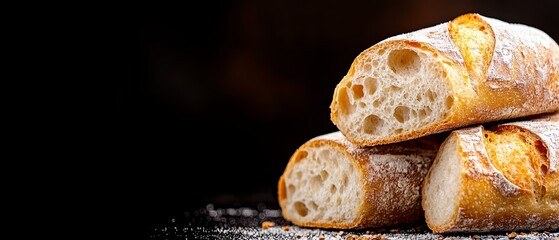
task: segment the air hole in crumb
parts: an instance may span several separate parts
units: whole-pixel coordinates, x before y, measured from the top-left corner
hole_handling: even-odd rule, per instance
[[[338,109],[341,109],[342,113],[342,114],[346,115],[349,113],[351,106],[350,99],[347,93],[347,88],[341,88],[337,96],[337,100],[339,107]]]
[[[378,55],[383,55],[385,53],[386,49],[384,48],[378,50]]]
[[[431,102],[434,102],[437,96],[436,93],[432,92],[434,91],[428,90],[427,90],[426,94],[428,98]]]
[[[297,162],[307,157],[308,156],[308,152],[306,151],[299,151],[295,157],[295,161]]]
[[[363,86],[361,85],[353,85],[351,89],[352,89],[352,91],[354,99],[359,99],[363,97],[364,95],[363,90]]]
[[[375,100],[373,103],[374,108],[375,107],[379,107],[380,105],[380,101],[379,100]]]
[[[396,134],[399,134],[403,132],[403,129],[401,128],[397,129],[394,131]]]
[[[420,56],[414,51],[406,49],[402,50],[394,50],[389,54],[388,59],[388,64],[390,68],[394,73],[402,75],[411,75],[419,71],[421,66]]]
[[[409,120],[410,109],[408,107],[404,106],[399,106],[395,108],[393,115],[396,119],[398,122],[403,123]]]
[[[377,91],[378,81],[377,79],[371,77],[367,77],[364,82],[365,86],[366,89],[368,94],[372,95],[373,94]]]
[[[359,106],[362,108],[365,108],[367,106],[366,103],[362,102],[359,102]]]
[[[452,108],[454,102],[454,98],[452,96],[448,96],[446,99],[445,104],[447,110]]]
[[[337,205],[341,205],[342,201],[342,199],[341,198],[337,198],[336,203]]]
[[[424,108],[424,109],[426,113],[426,115],[430,115],[432,112],[431,108],[429,107],[428,107]]]
[[[296,211],[300,216],[304,217],[308,215],[308,209],[306,205],[302,202],[298,201],[294,203],[294,207]]]
[[[313,201],[311,201],[310,204],[310,208],[316,211],[318,208],[318,204],[317,204]]]
[[[287,188],[288,190],[288,194],[290,194],[290,195],[294,193],[296,189],[294,185],[290,184]]]
[[[322,185],[322,179],[320,175],[316,175],[311,178],[311,186],[315,189],[321,186],[319,185]]]
[[[331,194],[335,193],[337,191],[337,187],[333,184],[329,187],[331,188],[329,189]]]
[[[326,170],[322,170],[320,173],[322,180],[323,180],[327,179],[329,175],[327,171]]]
[[[416,97],[417,102],[418,101],[421,101],[422,99],[421,93],[420,95],[419,93]]]
[[[425,118],[427,114],[426,115],[426,111],[425,109],[421,109],[420,111],[419,109],[419,117],[420,119],[424,119]]]
[[[393,92],[398,92],[402,90],[402,88],[397,86],[392,85],[391,87],[390,85],[390,91]]]
[[[364,120],[363,125],[364,132],[368,134],[376,134],[380,128],[384,125],[384,121],[377,116],[375,115],[368,115]]]
[[[364,67],[364,71],[366,72],[370,72],[372,67],[371,66],[370,64],[365,64]]]

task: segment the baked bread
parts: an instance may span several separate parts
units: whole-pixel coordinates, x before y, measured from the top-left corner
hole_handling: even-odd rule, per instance
[[[330,106],[332,121],[348,140],[359,146],[369,146],[407,140],[430,134],[488,122],[559,111],[559,45],[544,32],[531,26],[510,23],[469,12],[450,21],[427,28],[391,37],[372,46],[359,54],[353,62],[348,72],[336,86]]]
[[[481,125],[454,130],[441,146],[437,156],[423,184],[422,193],[422,205],[428,227],[435,233],[452,232],[538,231],[542,230],[555,231],[559,230],[559,114],[553,114],[528,120],[497,124],[485,128]]]
[[[437,150],[444,138],[438,140],[434,135],[400,143],[371,147],[359,147],[351,143],[338,131],[312,138],[298,148],[291,157],[278,183],[278,198],[284,218],[299,226],[310,227],[342,229],[357,229],[424,222],[424,217],[421,205],[420,193],[423,180],[436,154]]]

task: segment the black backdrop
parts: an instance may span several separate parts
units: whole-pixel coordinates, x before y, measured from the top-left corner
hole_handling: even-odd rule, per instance
[[[441,23],[466,12],[476,12],[510,22],[519,22],[539,28],[559,40],[559,7],[552,1],[448,1],[441,0],[401,1],[264,1],[241,0],[220,2],[209,1],[168,5],[159,3],[96,7],[84,16],[79,12],[72,14],[82,20],[70,28],[61,30],[77,33],[64,42],[75,47],[68,54],[76,73],[75,81],[86,81],[83,91],[73,91],[74,98],[87,100],[69,110],[79,110],[86,122],[76,127],[77,134],[86,138],[84,151],[74,157],[77,162],[89,158],[87,165],[74,172],[96,190],[86,196],[96,199],[98,204],[108,204],[119,209],[136,213],[145,228],[164,221],[182,212],[212,203],[218,206],[251,206],[259,202],[271,208],[278,208],[276,200],[277,182],[289,158],[297,147],[312,137],[337,130],[329,118],[329,106],[335,85],[347,72],[353,59],[362,51],[384,38]],[[75,63],[71,56],[79,56]]]

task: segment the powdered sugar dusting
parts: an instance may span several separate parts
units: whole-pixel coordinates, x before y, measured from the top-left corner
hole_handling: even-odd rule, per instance
[[[458,50],[452,42],[448,29],[449,22],[445,22],[429,27],[417,30],[412,32],[401,34],[386,39],[380,42],[383,43],[383,42],[398,41],[406,41],[422,43],[429,45],[438,51],[449,57],[451,59],[456,60],[459,64],[464,65],[464,62]]]
[[[559,109],[559,93],[556,88],[550,88],[549,85],[558,84],[558,80],[555,76],[559,73],[559,47],[555,41],[544,32],[536,28],[522,24],[512,24],[497,19],[486,17],[482,17],[486,22],[490,24],[495,35],[495,47],[494,51],[487,74],[487,80],[493,89],[519,89],[527,99],[523,106],[515,112],[510,110],[502,112],[509,115],[527,115],[540,113],[550,108],[555,110]]]

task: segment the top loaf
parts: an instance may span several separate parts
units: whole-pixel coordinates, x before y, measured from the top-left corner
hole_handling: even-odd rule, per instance
[[[468,13],[441,24],[388,38],[370,47],[359,54],[352,63],[348,72],[335,88],[330,108],[330,119],[351,143],[362,146],[370,146],[403,141],[475,124],[516,118],[559,111],[559,46],[548,34],[536,28],[521,24],[507,22],[473,13]]]

